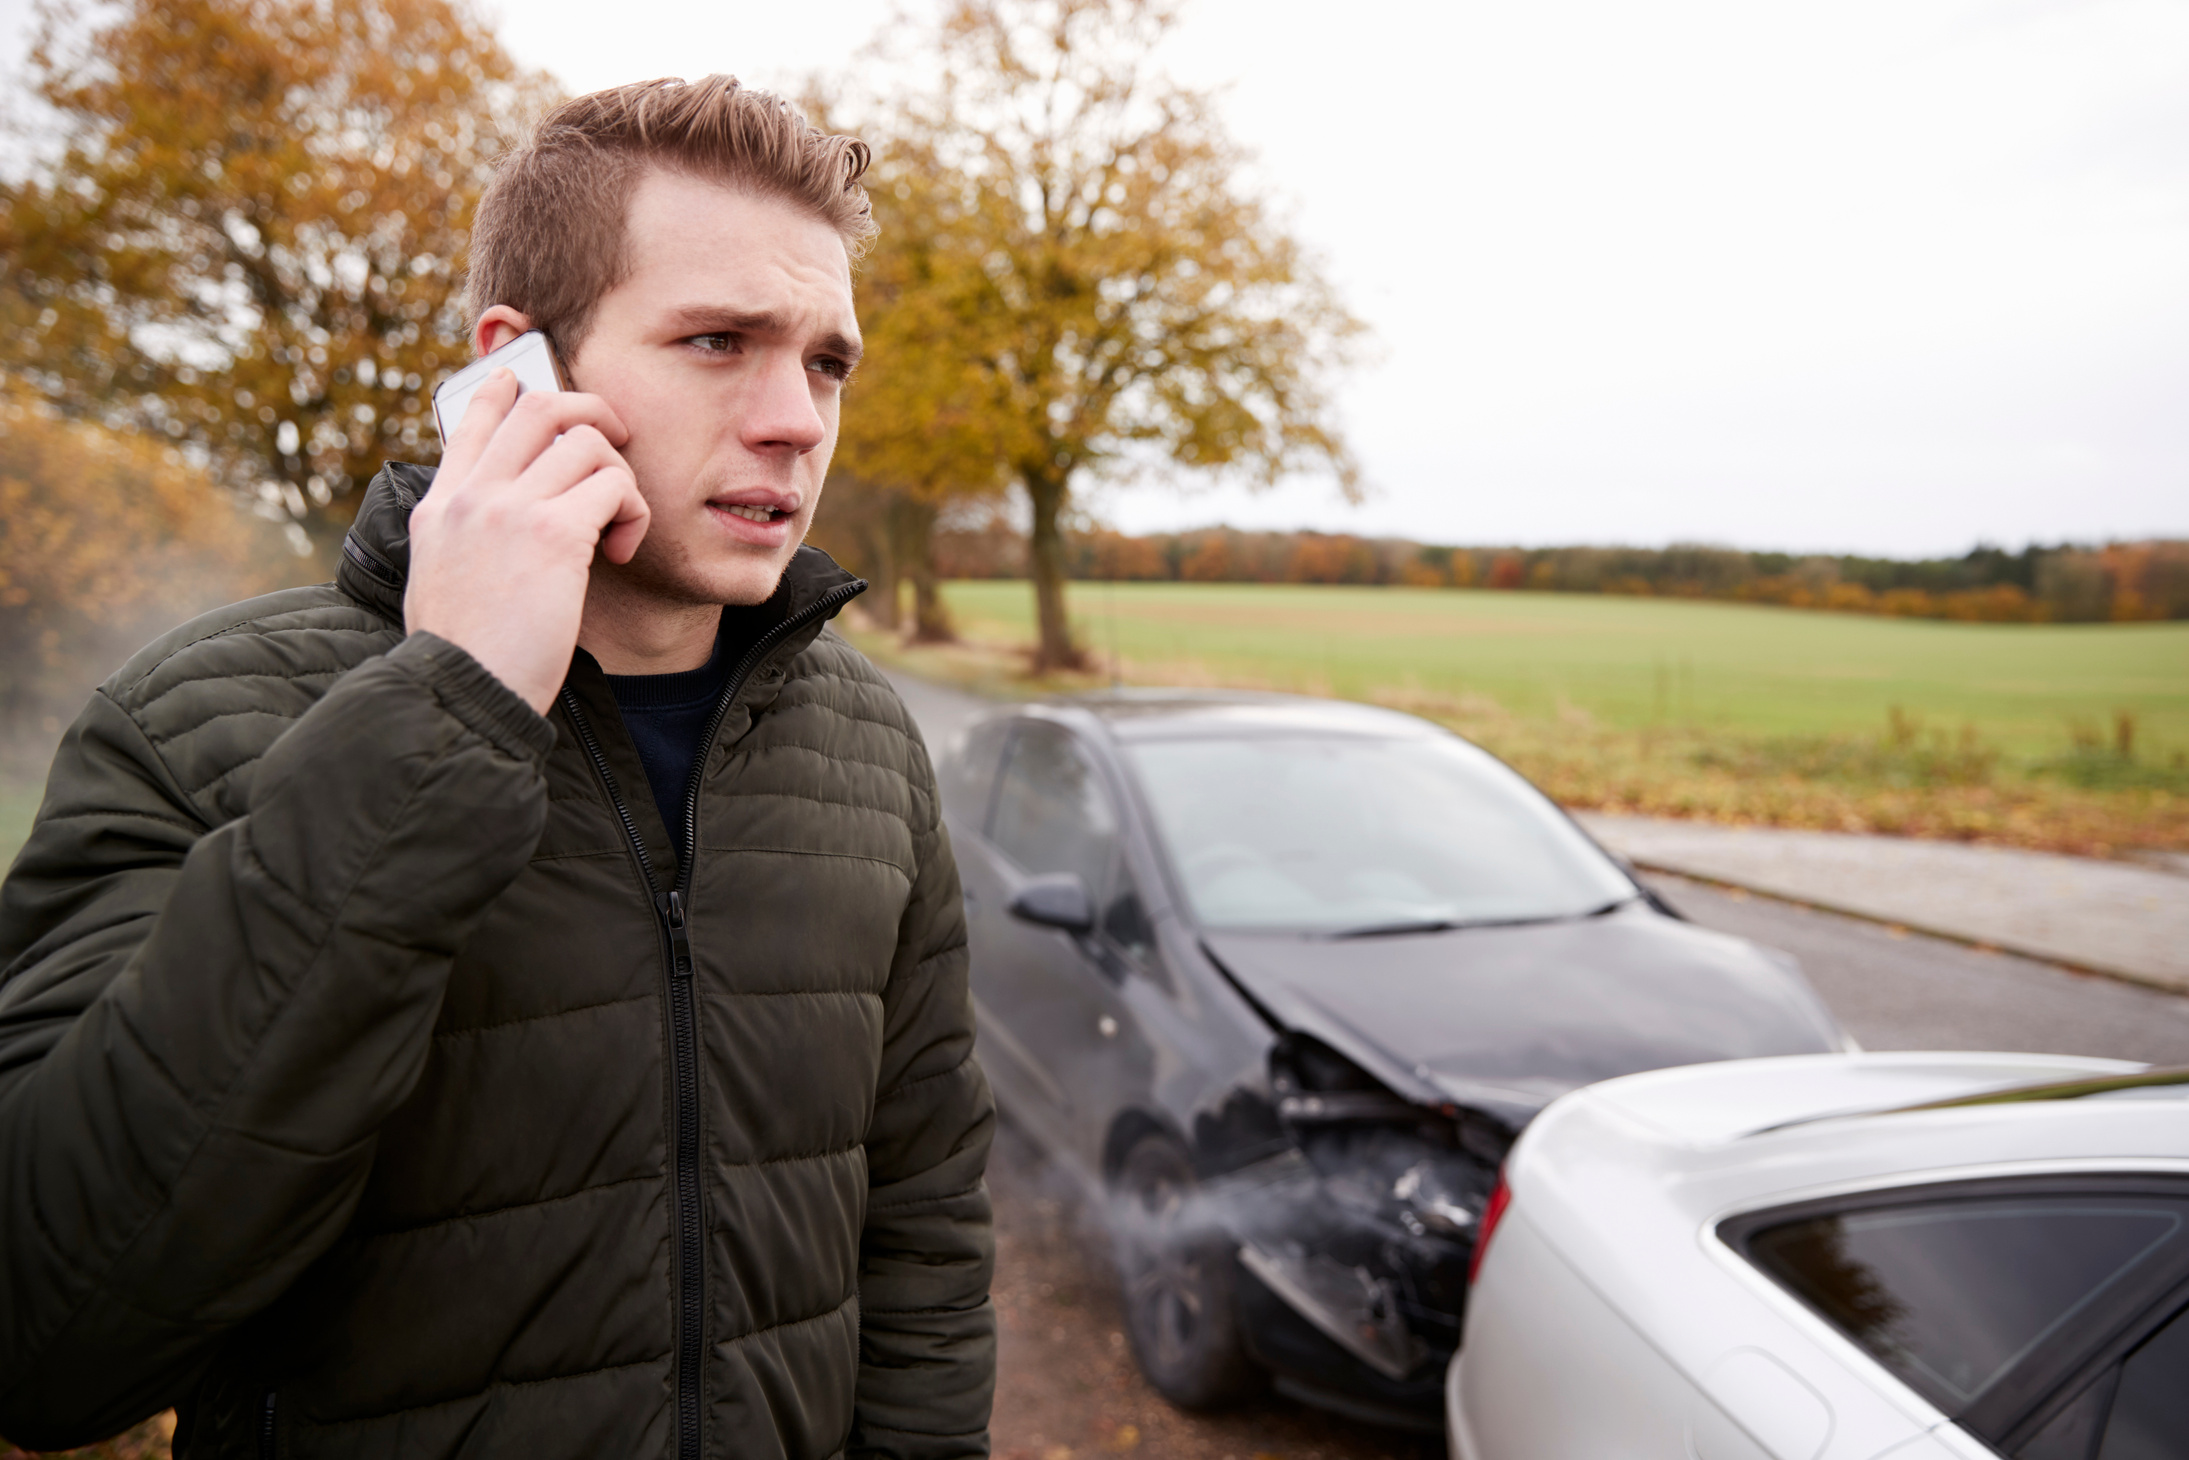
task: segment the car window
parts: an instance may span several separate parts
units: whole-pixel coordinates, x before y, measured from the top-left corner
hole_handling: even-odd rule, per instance
[[[2178,1460],[2189,1455],[2189,1309],[2185,1309],[2131,1354],[2124,1365],[2096,1460]]]
[[[1102,897],[1117,841],[1117,819],[1099,774],[1062,728],[1038,722],[1023,722],[1010,744],[991,817],[989,838],[1021,870],[1031,874],[1074,873],[1082,879],[1091,899]]]
[[[1945,1199],[1835,1213],[1759,1228],[1746,1241],[1749,1258],[1911,1385],[1953,1414],[1961,1412],[1996,1379],[2081,1308],[2167,1244],[2184,1227],[2183,1205],[2153,1197],[2064,1194]]]
[[[1007,719],[976,724],[957,741],[938,768],[938,783],[945,809],[977,829],[986,821],[990,796],[1012,723]]]
[[[1336,933],[1404,923],[1525,921],[1583,915],[1637,894],[1633,883],[1537,790],[1487,754],[1450,735],[1375,736],[1299,735],[1138,741],[1125,747],[1192,912],[1206,929]]]

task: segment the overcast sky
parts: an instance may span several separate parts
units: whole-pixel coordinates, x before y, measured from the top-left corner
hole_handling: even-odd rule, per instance
[[[1190,0],[1168,67],[1189,84],[1226,87],[1223,111],[1305,239],[1375,334],[1380,357],[1342,387],[1343,420],[1374,489],[1367,505],[1349,509],[1318,481],[1260,494],[1143,488],[1102,498],[1104,515],[1134,531],[1210,522],[1376,532],[1462,542],[1715,541],[1755,547],[1931,554],[1993,543],[2189,533],[2189,0],[1498,0]],[[727,70],[764,85],[842,67],[891,12],[886,0],[764,5],[744,0],[530,0],[506,6],[502,34],[517,56],[580,90],[650,76]],[[0,0],[13,29],[23,0]]]

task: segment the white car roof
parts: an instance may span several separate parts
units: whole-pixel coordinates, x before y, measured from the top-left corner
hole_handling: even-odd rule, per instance
[[[1709,1146],[1797,1122],[1876,1112],[2018,1087],[2135,1073],[2146,1066],[2116,1060],[2028,1054],[1940,1052],[1893,1052],[1807,1055],[1733,1061],[1652,1071],[1598,1083],[1587,1091],[1590,1098],[1656,1130],[1665,1141],[1688,1146]]]
[[[1516,1196],[1548,1230],[1562,1230],[1575,1247],[1615,1251],[1639,1239],[1634,1225],[1601,1223],[1598,1213],[1620,1210],[1667,1239],[1675,1228],[1694,1235],[1727,1215],[1849,1190],[2045,1170],[2150,1170],[2189,1173],[2189,1087],[2174,1085],[2111,1096],[1908,1109],[1912,1106],[2014,1088],[2135,1073],[2146,1066],[2117,1061],[2014,1054],[1863,1053],[1798,1056],[1726,1062],[1650,1072],[1587,1086],[1552,1103],[1528,1128],[1508,1165]]]
[[[1638,1185],[1655,1186],[1692,1221],[1855,1184],[1975,1175],[1978,1168],[2039,1163],[2189,1169],[2189,1123],[2181,1085],[2156,1088],[2140,1099],[2124,1096],[1967,1105],[1923,1110],[1909,1108],[2013,1088],[2132,1074],[2147,1067],[2118,1061],[2015,1054],[1863,1053],[1797,1056],[1727,1062],[1644,1073],[1589,1086],[1554,1103],[1531,1125],[1522,1146],[1558,1165],[1570,1198],[1587,1204]]]

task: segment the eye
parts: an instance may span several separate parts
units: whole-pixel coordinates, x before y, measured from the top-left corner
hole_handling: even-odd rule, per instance
[[[853,367],[852,363],[841,358],[833,356],[821,356],[811,362],[808,368],[832,379],[840,385],[846,383],[852,375]]]
[[[682,342],[704,352],[724,354],[737,352],[739,346],[739,337],[727,331],[707,333],[688,337]]]

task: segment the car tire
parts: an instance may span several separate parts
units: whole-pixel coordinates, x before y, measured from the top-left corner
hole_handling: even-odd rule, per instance
[[[1245,1352],[1236,1306],[1237,1266],[1234,1241],[1193,1202],[1197,1184],[1190,1156],[1173,1138],[1152,1133],[1135,1142],[1121,1162],[1113,1186],[1113,1232],[1130,1345],[1144,1377],[1170,1402],[1189,1411],[1222,1408],[1254,1396],[1266,1385],[1266,1375]]]

